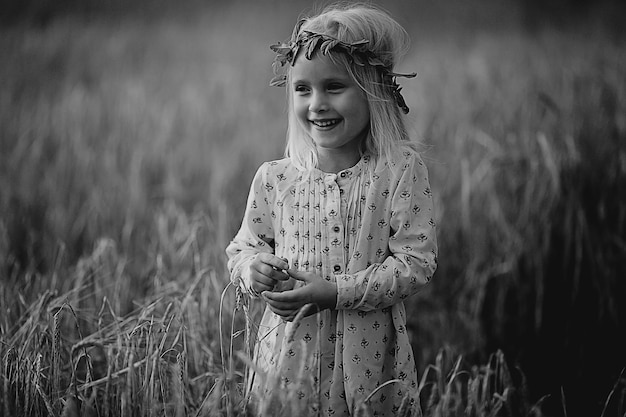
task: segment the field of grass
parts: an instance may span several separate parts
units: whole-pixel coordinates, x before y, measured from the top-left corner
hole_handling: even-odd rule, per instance
[[[261,307],[238,295],[228,283],[223,250],[239,225],[250,180],[259,163],[282,155],[286,125],[283,91],[269,87],[272,57],[268,45],[286,37],[304,3],[236,2],[211,9],[175,15],[64,15],[40,25],[7,25],[0,30],[0,415],[110,416],[131,415],[245,415],[242,393],[246,358]],[[422,143],[436,202],[441,263],[431,287],[407,302],[415,355],[422,378],[414,416],[623,416],[626,411],[626,343],[621,336],[626,332],[626,141],[626,49],[622,40],[590,29],[523,31],[515,13],[502,17],[503,6],[478,9],[450,0],[445,14],[435,5],[423,8],[401,1],[386,3],[413,36],[413,47],[398,70],[419,72],[418,79],[401,82],[411,112],[407,120],[413,136]],[[288,392],[279,392],[264,405],[275,415],[294,416]]]

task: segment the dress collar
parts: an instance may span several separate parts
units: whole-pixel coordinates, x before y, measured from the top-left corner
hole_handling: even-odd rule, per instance
[[[372,158],[369,154],[364,154],[355,165],[349,168],[340,171],[336,173],[328,173],[321,170],[315,167],[312,171],[315,177],[329,178],[346,180],[357,177],[366,169],[371,162]]]

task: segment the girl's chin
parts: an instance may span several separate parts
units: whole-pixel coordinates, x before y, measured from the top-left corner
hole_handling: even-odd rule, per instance
[[[343,142],[335,141],[321,140],[314,138],[313,140],[316,146],[321,149],[333,149],[342,147]]]

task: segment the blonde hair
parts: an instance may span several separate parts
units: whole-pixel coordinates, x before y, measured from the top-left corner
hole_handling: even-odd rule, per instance
[[[400,57],[407,52],[410,38],[404,28],[387,13],[370,5],[358,4],[347,5],[336,4],[327,7],[316,16],[301,19],[294,29],[291,40],[295,40],[303,31],[307,31],[330,36],[346,43],[354,43],[364,39],[368,41],[367,47],[382,63],[387,70],[392,71]],[[361,154],[367,153],[380,162],[392,162],[398,153],[415,149],[409,138],[400,109],[388,83],[383,82],[383,75],[379,66],[369,65],[356,65],[346,53],[333,52],[328,55],[334,63],[345,67],[348,73],[365,93],[369,108],[370,118],[369,133],[361,147]],[[293,90],[289,88],[291,75],[288,69],[287,78],[288,122],[286,154],[297,168],[308,170],[317,167],[318,157],[316,146],[314,142],[298,123],[293,109]]]

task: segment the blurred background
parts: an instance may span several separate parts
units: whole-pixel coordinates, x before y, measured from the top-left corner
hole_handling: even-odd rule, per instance
[[[441,265],[430,287],[407,302],[415,354],[421,372],[443,347],[473,365],[501,348],[512,368],[518,367],[526,378],[532,400],[541,402],[548,415],[598,416],[615,384],[625,384],[620,373],[626,365],[626,52],[624,37],[626,9],[621,1],[561,0],[391,0],[375,2],[395,16],[411,35],[413,47],[397,69],[401,72],[418,71],[418,79],[401,81],[410,112],[406,120],[429,168],[438,216]],[[273,57],[268,45],[287,39],[300,13],[321,9],[308,1],[111,0],[0,0],[0,300],[6,324],[44,289],[73,289],[76,268],[105,238],[114,243],[125,281],[122,292],[113,293],[122,314],[131,311],[135,301],[155,292],[155,282],[187,281],[185,258],[193,251],[194,262],[216,269],[224,286],[228,281],[223,250],[241,222],[250,180],[261,162],[282,157],[286,127],[284,90],[268,87]],[[188,252],[188,234],[193,234],[194,250]]]

